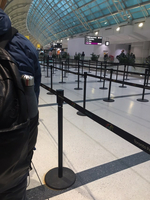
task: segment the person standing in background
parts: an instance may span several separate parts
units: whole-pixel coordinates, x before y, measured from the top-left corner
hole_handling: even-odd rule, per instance
[[[84,60],[85,55],[84,50],[81,55],[81,60]]]

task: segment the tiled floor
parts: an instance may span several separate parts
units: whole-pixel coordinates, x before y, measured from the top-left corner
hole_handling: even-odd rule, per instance
[[[55,95],[47,95],[47,91],[41,87],[39,103],[40,124],[38,137],[33,159],[33,169],[30,173],[30,183],[27,189],[28,198],[34,200],[44,200],[48,199],[57,200],[150,200],[150,155],[142,151],[133,145],[116,135],[112,132],[85,116],[81,116],[77,115],[77,110],[65,103],[63,105],[63,166],[73,170],[76,175],[76,181],[72,186],[64,190],[54,190],[45,186],[44,178],[46,173],[50,170],[58,166],[58,122],[57,118],[58,112],[58,108]],[[142,97],[142,88],[127,86],[127,88],[120,88],[118,83],[112,82],[111,95],[115,101],[113,102],[104,102],[103,99],[108,97],[108,89],[104,90],[98,89],[104,84],[89,76],[87,79],[86,105],[86,109],[90,111],[131,134],[150,144],[150,90],[145,91],[145,97],[149,102],[138,102],[137,99]],[[77,103],[82,106],[83,104],[83,90],[74,90],[77,86],[77,76],[73,74],[67,74],[67,78],[63,78],[66,83],[60,85],[61,77],[61,73],[57,70],[53,76],[53,90],[64,89],[64,96]],[[46,72],[42,71],[42,81],[45,85],[50,86],[50,78],[45,78]],[[135,77],[129,77],[128,82],[143,84],[143,80]],[[84,81],[81,77],[80,87],[83,88]],[[109,87],[108,80],[104,86]],[[117,78],[122,81],[122,75]]]

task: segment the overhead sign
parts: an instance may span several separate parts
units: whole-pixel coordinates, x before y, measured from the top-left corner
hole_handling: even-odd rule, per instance
[[[101,45],[102,43],[102,36],[86,36],[85,39],[85,44],[90,45]]]

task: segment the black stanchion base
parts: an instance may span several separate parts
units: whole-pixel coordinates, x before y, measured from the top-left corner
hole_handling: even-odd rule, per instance
[[[149,102],[149,100],[145,99],[137,99],[137,101],[142,102]]]
[[[67,83],[65,82],[58,82],[61,83]]]
[[[55,95],[53,93],[49,92],[46,94],[51,95]]]
[[[128,88],[125,86],[118,86],[121,88]]]
[[[74,90],[82,90],[82,88],[74,88]]]
[[[50,76],[45,76],[45,78],[50,78]]]
[[[99,82],[104,82],[102,80],[98,80],[100,81],[96,81]]]
[[[47,186],[53,189],[60,190],[68,188],[73,185],[76,179],[76,176],[74,172],[68,168],[63,167],[63,177],[59,178],[58,175],[58,168],[55,168],[47,172],[47,174],[45,176],[45,182]]]
[[[77,115],[82,116],[87,116],[85,114],[79,111],[78,110]]]
[[[67,76],[63,76],[63,78],[69,78]]]
[[[98,89],[105,89],[103,90],[109,89],[105,87],[101,87]]]
[[[108,102],[115,102],[113,101],[115,100],[111,99],[105,98],[107,99],[103,99],[103,101]]]

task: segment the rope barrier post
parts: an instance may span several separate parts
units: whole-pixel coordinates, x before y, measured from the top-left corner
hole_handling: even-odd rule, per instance
[[[117,64],[116,77],[116,81],[118,77],[119,64]]]
[[[53,65],[50,66],[51,72],[51,89],[53,89],[53,75],[52,71],[53,69]],[[53,93],[49,91],[47,94],[50,95],[55,95]]]
[[[53,69],[52,74],[55,74],[54,69],[54,58],[52,61],[53,65],[52,63],[53,66],[52,67]]]
[[[68,71],[69,69],[69,64],[70,66],[69,62],[70,64],[70,59],[68,57]]]
[[[63,61],[62,63],[62,78],[61,82],[58,83],[67,83],[63,81]]]
[[[47,76],[44,77],[48,78],[49,76],[48,75],[49,63],[49,59],[47,57]]]
[[[125,88],[127,87],[125,86],[124,85],[125,75],[126,69],[126,65],[124,65],[124,69],[123,78],[122,86],[120,86],[118,87]]]
[[[96,74],[95,74],[97,77],[97,68],[98,60],[96,60]]]
[[[83,103],[83,107],[85,110],[86,100],[86,82],[87,76],[87,72],[84,72],[84,90]],[[80,116],[87,116],[85,114],[79,111],[76,113]]]
[[[53,60],[53,65],[55,69],[56,72],[57,70],[55,67],[55,62],[57,67],[57,62],[55,57]]]
[[[149,100],[145,99],[144,100],[145,89],[147,76],[148,69],[145,69],[145,75],[143,88],[142,99],[137,99],[137,101],[144,102],[149,102]]]
[[[111,86],[112,79],[113,69],[111,69],[110,72],[110,80],[109,87],[108,98],[103,99],[103,101],[108,102],[115,102],[113,101],[115,100],[110,98]]]
[[[128,78],[128,75],[129,65],[127,65],[126,78],[126,80],[130,80]]]
[[[100,89],[104,89],[102,90],[107,89],[105,86],[105,82],[106,70],[106,63],[105,65],[104,74],[103,87],[98,88]]]
[[[147,87],[149,85],[148,81],[149,82],[150,71],[150,67],[148,70],[148,72],[146,82]]]
[[[76,179],[76,175],[75,174],[71,169],[64,167],[63,166],[63,97],[64,91],[62,90],[56,90],[58,107],[58,167],[51,169],[53,170],[48,171],[45,177],[45,182],[47,186],[53,189],[60,190],[65,189],[73,185]]]
[[[87,73],[91,73],[90,68],[90,59],[89,61],[89,72]]]
[[[101,80],[102,74],[102,63],[101,61],[100,73],[100,80],[96,82],[104,82]]]
[[[82,61],[82,78],[83,76],[83,59]]]
[[[65,62],[65,67],[64,76],[62,77],[67,78],[66,73],[67,65],[66,61],[67,63],[67,59]]]
[[[45,71],[45,61],[44,63],[45,59],[45,55],[43,55],[43,63],[42,61],[43,65],[43,71]]]
[[[78,81],[78,87],[73,89],[78,90],[82,90],[82,88],[79,88],[79,81],[80,83],[79,76],[80,69],[79,60],[78,63],[78,78],[77,83]]]

